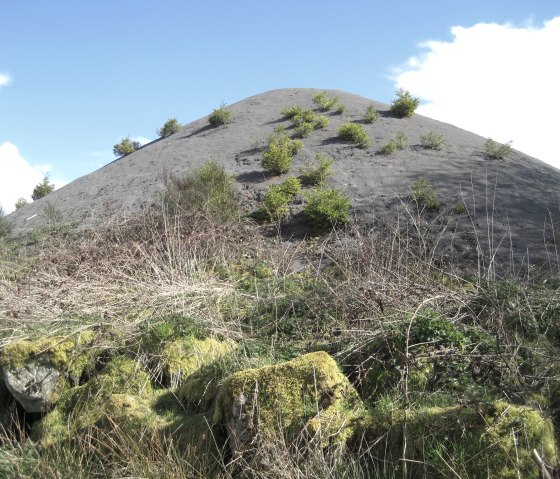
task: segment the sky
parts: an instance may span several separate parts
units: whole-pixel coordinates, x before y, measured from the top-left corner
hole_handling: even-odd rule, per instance
[[[20,196],[29,199],[34,186],[47,174],[57,188],[114,160],[112,146],[128,135],[144,143],[157,137],[156,130],[172,116],[185,124],[208,114],[223,101],[229,104],[274,88],[301,87],[343,90],[389,104],[401,86],[422,100],[418,113],[450,123],[501,142],[512,141],[513,147],[560,168],[560,154],[556,144],[560,106],[560,3],[556,0],[423,0],[387,1],[368,0],[286,0],[279,2],[260,0],[215,1],[165,0],[0,0],[0,205],[9,213]]]

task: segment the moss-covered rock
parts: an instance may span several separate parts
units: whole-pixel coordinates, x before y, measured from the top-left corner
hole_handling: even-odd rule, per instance
[[[219,358],[232,351],[234,347],[234,343],[227,341],[223,341],[212,338],[208,338],[200,339],[193,336],[186,336],[163,344],[162,346],[159,360],[165,382],[172,387],[178,387],[183,381],[183,379],[194,372],[202,366],[211,362]]]
[[[16,341],[4,347],[0,354],[0,363],[5,384],[11,393],[20,403],[27,412],[42,412],[48,410],[55,404],[62,393],[69,386],[77,384],[84,373],[94,369],[97,352],[92,345],[96,335],[89,330],[66,338],[56,337],[48,337],[33,341],[27,340]]]
[[[457,406],[441,408],[437,407],[405,411],[401,409],[377,411],[350,419],[353,436],[349,443],[355,447],[367,447],[370,457],[382,458],[385,463],[393,464],[396,471],[403,469],[403,443],[407,445],[404,455],[407,460],[408,477],[496,477],[508,479],[539,477],[539,471],[530,455],[534,448],[551,464],[556,464],[558,460],[553,427],[539,412],[528,407],[514,405],[502,402],[489,403],[481,403],[467,407]]]
[[[305,429],[311,436],[321,431],[321,437],[330,442],[342,440],[349,434],[346,425],[349,418],[361,409],[361,402],[356,392],[347,379],[341,372],[334,360],[326,352],[314,352],[278,365],[242,371],[234,374],[225,381],[218,395],[214,412],[214,423],[224,425],[227,429],[230,448],[234,454],[242,454],[249,451],[250,447],[262,440],[284,437],[289,441],[295,439]]]

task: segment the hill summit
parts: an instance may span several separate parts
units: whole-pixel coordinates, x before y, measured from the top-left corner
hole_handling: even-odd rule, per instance
[[[285,126],[289,134],[294,133],[290,122],[280,112],[294,104],[327,116],[329,124],[302,139],[304,146],[294,158],[291,174],[297,174],[320,152],[333,158],[331,184],[350,198],[352,215],[360,222],[372,224],[399,214],[411,215],[408,202],[414,182],[424,177],[432,185],[442,207],[429,220],[446,225],[444,234],[448,249],[472,256],[475,250],[485,249],[488,256],[503,255],[505,261],[524,263],[557,261],[554,246],[555,228],[559,221],[560,171],[536,159],[514,150],[505,159],[490,159],[485,152],[486,139],[456,127],[419,115],[408,118],[398,118],[392,115],[388,105],[342,91],[330,90],[324,93],[344,106],[344,111],[321,112],[311,98],[323,90],[309,89],[278,89],[253,96],[227,107],[232,113],[231,124],[211,127],[206,116],[187,125],[176,134],[154,141],[138,150],[76,180],[10,216],[16,236],[48,222],[47,202],[65,222],[74,222],[85,228],[135,213],[156,202],[168,174],[184,175],[208,161],[215,161],[236,177],[246,211],[255,211],[264,191],[283,177],[266,176],[261,164],[269,135],[278,127]],[[373,144],[367,148],[359,148],[341,139],[338,134],[339,128],[348,121],[363,125]],[[438,150],[422,147],[421,138],[430,132],[443,137],[445,144]],[[400,136],[404,147],[389,153],[382,148]],[[378,120],[369,124],[363,120],[369,106],[378,112]],[[297,217],[301,207],[291,205],[296,224],[303,225],[304,220]]]

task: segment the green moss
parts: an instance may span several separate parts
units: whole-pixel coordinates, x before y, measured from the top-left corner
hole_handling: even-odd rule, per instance
[[[341,438],[346,434],[344,425],[348,417],[361,407],[361,403],[356,392],[342,373],[333,359],[326,352],[314,352],[278,365],[242,371],[234,374],[227,379],[218,394],[214,415],[214,424],[228,424],[237,419],[248,428],[256,428],[255,435],[258,431],[262,437],[276,437],[281,434],[288,438],[294,439],[307,425],[307,431],[313,434],[320,429],[326,436],[338,432],[337,436]],[[245,404],[239,418],[232,417],[232,407],[241,400]]]
[[[407,449],[406,454],[410,477],[452,477],[451,467],[460,477],[495,477],[516,479],[520,477],[539,477],[539,470],[531,458],[531,451],[536,448],[550,464],[556,464],[557,458],[553,427],[538,411],[527,407],[517,406],[501,402],[475,404],[471,407],[434,407],[410,411],[396,410],[374,410],[370,415],[351,419],[350,429],[355,431],[351,443],[355,446],[370,445],[369,457],[383,457],[386,462],[393,463],[397,471],[402,470],[403,444],[404,427],[406,422]]]
[[[38,358],[51,365],[58,370],[78,379],[85,371],[93,369],[97,352],[92,346],[96,334],[91,331],[85,331],[70,337],[49,337],[36,340],[26,340],[16,341],[5,346],[0,355],[0,365],[9,368],[18,368],[23,366],[27,361]]]
[[[234,344],[230,342],[217,340],[212,338],[200,339],[190,336],[191,337],[180,338],[163,345],[160,362],[166,382],[168,381],[173,388],[181,384],[183,378],[191,374],[202,366],[232,351]]]

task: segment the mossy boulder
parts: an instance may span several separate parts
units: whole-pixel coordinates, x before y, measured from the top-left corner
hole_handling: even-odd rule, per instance
[[[63,391],[69,386],[77,384],[84,373],[93,370],[97,353],[93,345],[95,334],[89,330],[66,338],[58,337],[48,337],[32,341],[26,340],[16,341],[4,347],[0,355],[0,362],[3,379],[9,391],[27,412],[34,413],[47,411],[55,404]]]
[[[436,407],[408,410],[386,408],[382,411],[376,410],[366,415],[351,418],[349,427],[354,436],[347,442],[353,447],[368,448],[369,457],[383,458],[384,464],[393,464],[398,475],[403,468],[403,454],[407,461],[408,477],[492,477],[510,479],[540,477],[538,468],[530,456],[534,448],[549,463],[555,465],[558,460],[553,427],[550,421],[544,418],[538,411],[528,407],[514,405],[503,402],[474,404],[470,406]],[[405,442],[407,446],[403,453]]]
[[[260,442],[282,437],[290,441],[301,435],[304,430],[312,437],[321,431],[321,437],[329,442],[345,440],[349,432],[345,426],[350,418],[363,408],[357,393],[343,374],[334,360],[325,352],[314,352],[277,365],[242,371],[231,375],[224,383],[219,391],[214,412],[214,423],[224,425],[227,430],[230,449],[234,455],[244,454]]]

